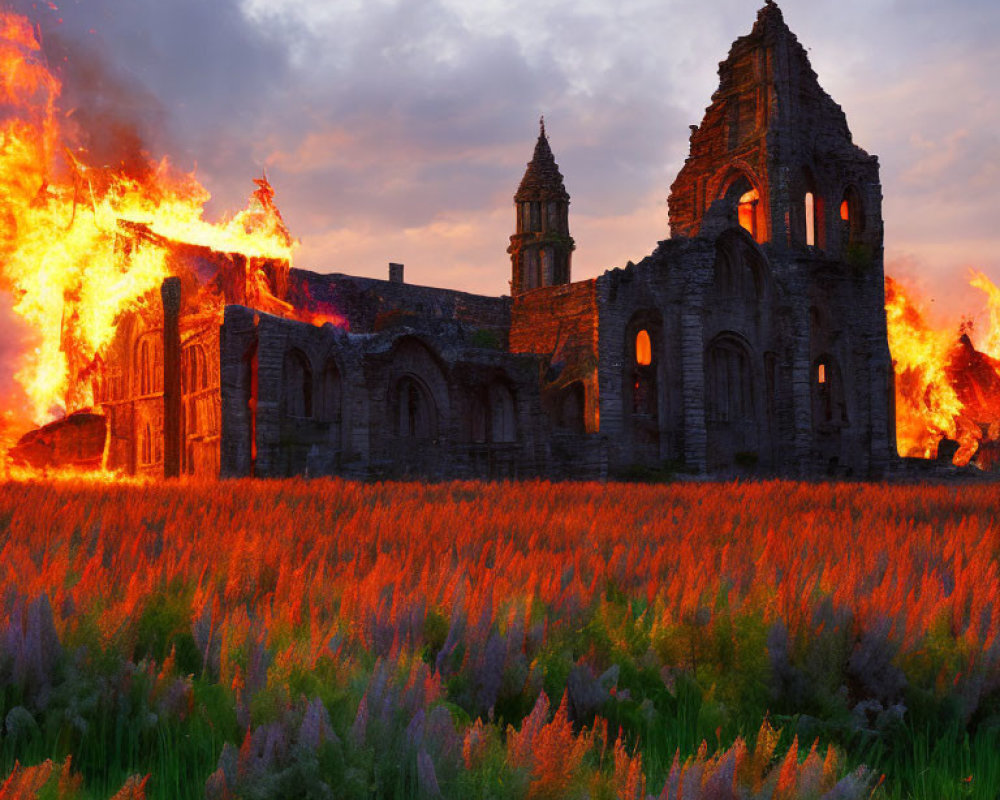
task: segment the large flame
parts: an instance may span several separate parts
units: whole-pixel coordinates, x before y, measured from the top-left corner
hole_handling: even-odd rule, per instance
[[[889,345],[895,368],[897,448],[901,455],[933,458],[942,437],[956,438],[956,421],[962,410],[962,406],[946,373],[948,358],[956,337],[952,332],[933,329],[927,322],[923,311],[912,299],[899,282],[886,276],[886,310]]]
[[[138,247],[126,260],[115,253],[120,220],[142,223],[166,239],[204,245],[221,252],[237,252],[254,257],[291,259],[291,241],[273,205],[271,188],[262,182],[251,208],[216,226],[201,217],[209,194],[192,175],[177,173],[166,160],[149,165],[139,177],[122,169],[87,164],[87,153],[73,149],[73,118],[59,107],[61,83],[48,68],[32,25],[18,14],[0,12],[0,288],[13,296],[14,309],[38,338],[34,347],[24,354],[16,377],[29,399],[33,421],[38,424],[91,403],[89,381],[74,381],[112,336],[120,313],[135,306],[168,275],[167,254],[161,246]]]
[[[930,325],[913,291],[892,278],[886,277],[886,307],[889,344],[895,367],[897,444],[900,455],[930,458],[936,457],[942,438],[954,439],[958,444],[953,463],[964,465],[975,459],[980,466],[992,467],[996,458],[991,453],[1000,435],[1000,290],[981,271],[971,271],[970,284],[986,294],[988,317],[986,323],[975,327],[968,320],[941,330]]]

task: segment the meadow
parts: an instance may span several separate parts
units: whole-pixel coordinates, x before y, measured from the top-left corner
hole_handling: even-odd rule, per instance
[[[996,797],[1000,789],[1000,527],[996,487],[769,483],[593,484],[518,483],[366,484],[334,480],[144,484],[75,479],[0,483],[0,798],[582,798],[687,800]]]

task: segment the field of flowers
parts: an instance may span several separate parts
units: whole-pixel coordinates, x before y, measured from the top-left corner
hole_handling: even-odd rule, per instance
[[[435,798],[905,798],[996,797],[1000,787],[1000,530],[997,488],[788,483],[636,485],[522,483],[360,484],[332,480],[177,484],[100,483],[81,480],[0,483],[0,797],[105,798]]]

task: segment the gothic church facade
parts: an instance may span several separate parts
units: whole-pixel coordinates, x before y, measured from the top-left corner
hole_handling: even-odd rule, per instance
[[[406,284],[401,265],[390,265],[390,280],[313,273],[186,245],[175,246],[176,276],[164,285],[162,308],[150,307],[122,328],[103,365],[95,391],[104,413],[90,420],[109,467],[129,472],[234,476],[341,475],[349,477],[506,477],[603,478],[666,465],[717,475],[882,475],[896,462],[892,372],[884,312],[883,235],[878,160],[854,144],[842,109],[821,89],[806,53],[769,0],[749,34],[738,39],[719,68],[719,85],[700,125],[691,127],[689,156],[669,191],[670,235],[643,259],[589,280],[573,281],[570,199],[543,126],[514,200],[510,296],[491,297]],[[225,303],[223,322],[198,311],[200,294],[209,289]],[[123,248],[143,247],[149,231],[125,231]],[[319,326],[287,318],[316,319],[325,315],[341,322]]]
[[[227,309],[221,337],[221,472],[226,475],[310,474],[464,476],[608,476],[638,465],[654,467],[669,463],[708,473],[881,475],[895,460],[892,373],[884,313],[881,200],[878,160],[854,144],[842,109],[821,89],[806,54],[773,2],[765,4],[749,34],[737,40],[719,69],[720,83],[700,125],[691,129],[690,154],[670,190],[670,235],[646,258],[590,280],[572,282],[569,197],[543,125],[531,160],[515,195],[515,231],[510,240],[511,296],[492,298],[406,285],[398,272],[390,282],[292,271],[292,302],[328,305],[347,319],[347,329],[309,327],[234,306]]]

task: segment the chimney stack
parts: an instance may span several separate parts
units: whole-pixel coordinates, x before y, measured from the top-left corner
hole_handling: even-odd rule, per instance
[[[401,263],[397,263],[389,262],[389,281],[393,283],[404,283],[404,265]]]

